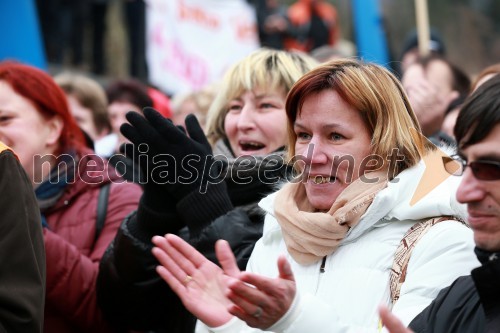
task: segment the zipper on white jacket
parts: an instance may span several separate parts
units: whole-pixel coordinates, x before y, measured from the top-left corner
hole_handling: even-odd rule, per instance
[[[320,273],[324,273],[325,271],[326,260],[327,256],[325,256],[324,258],[323,256],[322,262],[320,268]]]
[[[316,289],[314,294],[316,295],[318,293],[319,287],[321,283],[321,281],[323,274],[321,274],[325,272],[326,261],[327,257],[328,256],[323,257],[320,267],[319,272],[320,273],[318,277],[317,282]]]

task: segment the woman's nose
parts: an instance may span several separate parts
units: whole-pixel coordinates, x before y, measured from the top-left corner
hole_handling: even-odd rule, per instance
[[[242,109],[239,115],[237,123],[237,126],[239,130],[247,130],[255,128],[255,121],[256,121],[255,117],[257,116],[254,107],[249,105],[245,105]]]
[[[324,164],[328,162],[328,155],[323,144],[322,144],[320,140],[318,140],[313,137],[313,138],[307,148],[306,155],[306,159],[309,163],[310,164]]]

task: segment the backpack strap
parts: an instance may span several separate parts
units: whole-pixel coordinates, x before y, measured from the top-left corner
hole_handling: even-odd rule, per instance
[[[401,287],[405,281],[408,265],[413,250],[417,242],[427,233],[430,228],[440,222],[453,220],[461,223],[467,225],[464,221],[459,220],[455,217],[451,216],[445,216],[441,217],[435,217],[428,220],[422,221],[415,224],[406,232],[399,245],[396,251],[390,275],[390,288],[392,304],[396,303],[400,296]]]
[[[97,207],[96,224],[95,241],[97,241],[105,223],[107,212],[108,201],[110,189],[110,182],[100,188],[98,199]]]

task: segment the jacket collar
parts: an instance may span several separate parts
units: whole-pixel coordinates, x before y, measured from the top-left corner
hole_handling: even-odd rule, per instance
[[[481,249],[477,247],[476,247],[474,251],[479,261],[483,264],[487,263],[491,261],[499,261],[500,259],[500,252],[492,252]]]
[[[466,215],[466,206],[458,203],[455,196],[461,177],[451,176],[447,178],[440,184],[421,199],[412,205],[410,203],[413,197],[415,191],[426,169],[425,163],[421,160],[417,165],[402,172],[384,189],[377,194],[372,203],[355,227],[351,228],[343,242],[349,242],[359,237],[368,230],[375,227],[382,226],[395,220],[412,220],[416,221],[430,218],[438,216],[454,216],[465,221]],[[277,193],[273,193],[260,201],[259,206],[274,217],[274,200]],[[268,228],[272,226],[264,226],[264,234]]]

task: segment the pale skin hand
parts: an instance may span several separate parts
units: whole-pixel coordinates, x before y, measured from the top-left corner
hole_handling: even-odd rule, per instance
[[[180,298],[187,309],[205,324],[211,327],[218,327],[228,322],[233,316],[227,310],[231,303],[229,299],[225,296],[228,292],[227,285],[232,276],[237,276],[239,272],[234,256],[227,242],[220,239],[216,244],[216,253],[222,269],[207,259],[193,247],[179,237],[169,234],[164,237],[156,236],[152,239],[156,247],[151,250],[162,266],[157,266],[157,272]],[[189,281],[185,280],[188,275],[193,278]]]
[[[438,131],[440,128],[444,118],[444,114],[447,107],[451,101],[447,97],[441,95],[437,89],[428,81],[422,78],[419,82],[415,82],[409,87],[407,89],[409,100],[422,128],[423,134],[427,136],[431,135]]]
[[[237,266],[235,257],[226,241],[220,239],[216,244],[216,253],[222,269],[207,259],[193,247],[177,236],[169,234],[164,237],[155,236],[152,240],[156,247],[151,251],[162,265],[157,267],[157,272],[180,298],[187,309],[200,320],[210,327],[217,327],[223,325],[236,316],[252,327],[265,328],[269,327],[278,321],[290,308],[296,293],[295,281],[289,264],[283,256],[278,259],[279,278],[273,279],[246,272],[240,272]],[[192,276],[192,280],[186,280],[187,275]],[[260,317],[255,317],[255,313],[260,313]]]
[[[242,272],[237,280],[231,280],[228,285],[230,290],[227,296],[234,303],[229,308],[229,312],[235,316],[246,322],[249,326],[261,329],[265,329],[271,326],[284,316],[289,309],[294,299],[296,292],[296,285],[292,270],[285,257],[281,256],[278,260],[279,277],[275,278],[270,278],[248,272]],[[259,307],[261,314],[257,319],[254,315]]]
[[[383,324],[386,328],[389,333],[414,333],[413,331],[409,329],[393,314],[384,306],[380,306],[379,309],[380,318],[381,318]]]

